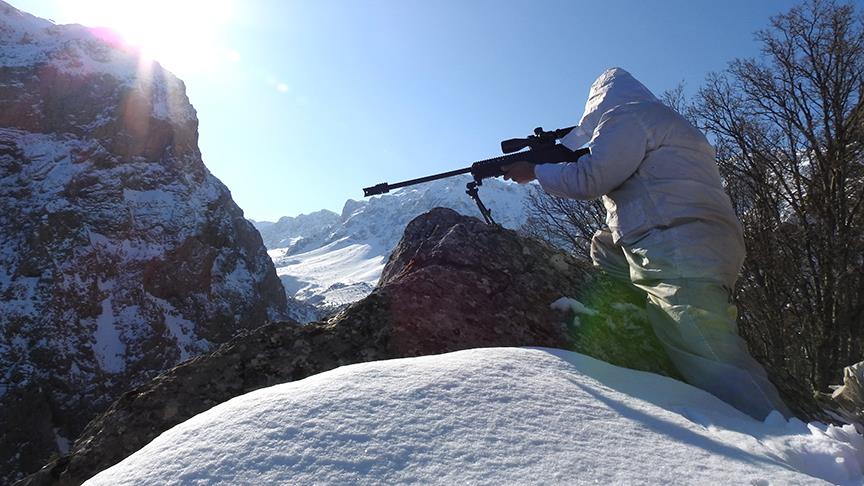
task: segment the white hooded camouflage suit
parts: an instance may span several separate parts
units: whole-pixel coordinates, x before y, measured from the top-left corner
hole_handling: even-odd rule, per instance
[[[587,143],[591,154],[582,157],[578,163],[537,165],[534,174],[545,191],[553,195],[586,200],[601,197],[607,211],[608,228],[594,234],[591,252],[594,263],[615,278],[625,279],[647,294],[647,313],[652,326],[676,367],[689,383],[708,391],[755,418],[763,419],[772,409],[790,415],[762,367],[749,354],[736,326],[737,309],[729,299],[745,255],[742,230],[722,185],[714,150],[703,134],[679,114],[659,102],[649,90],[622,68],[607,69],[592,85],[581,123],[562,139],[562,143],[573,151]]]

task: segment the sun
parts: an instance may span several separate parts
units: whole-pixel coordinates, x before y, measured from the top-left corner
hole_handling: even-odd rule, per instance
[[[75,2],[63,2],[69,18],[75,18],[77,23],[93,27],[107,27],[117,32],[127,44],[139,48],[143,56],[153,59],[177,74],[205,69],[225,60],[235,60],[237,54],[224,45],[220,35],[233,16],[233,0],[79,0]]]

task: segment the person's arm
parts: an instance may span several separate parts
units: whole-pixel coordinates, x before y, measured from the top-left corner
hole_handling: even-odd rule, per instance
[[[601,118],[589,144],[590,154],[582,156],[578,162],[538,165],[534,167],[534,175],[544,190],[552,195],[585,200],[595,199],[610,192],[619,186],[635,172],[645,157],[649,141],[649,133],[638,117],[633,115],[631,107],[623,105],[606,112]]]

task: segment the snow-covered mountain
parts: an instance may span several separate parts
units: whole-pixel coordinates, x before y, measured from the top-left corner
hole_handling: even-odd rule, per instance
[[[326,209],[309,214],[302,214],[296,217],[284,216],[274,223],[268,222],[255,222],[255,226],[259,231],[267,248],[281,248],[292,254],[301,253],[318,247],[322,245],[331,232],[333,227],[339,223],[340,215]]]
[[[228,189],[206,169],[198,145],[198,120],[181,81],[158,64],[141,58],[137,52],[116,44],[106,33],[77,25],[58,25],[27,14],[0,0],[0,297],[0,479],[3,485],[42,466],[52,454],[63,452],[91,418],[121,393],[181,361],[211,349],[240,331],[284,315],[285,296],[260,237],[231,198]]]
[[[773,485],[863,484],[864,441],[851,425],[840,427],[783,419],[778,413],[758,422],[701,390],[670,378],[617,367],[576,353],[554,349],[488,348],[415,358],[380,361],[347,366],[298,381],[258,390],[225,402],[165,432],[136,453],[87,481],[85,485],[274,484],[649,484]]]
[[[278,222],[253,222],[261,233],[289,299],[293,299],[293,317],[304,323],[319,318],[325,312],[365,297],[376,284],[388,256],[399,240],[407,223],[415,217],[435,207],[447,207],[466,215],[481,217],[475,203],[465,192],[465,184],[472,179],[468,176],[460,176],[404,188],[393,193],[358,201],[348,199],[340,215],[324,210],[312,214],[281,218]],[[498,179],[485,180],[480,189],[481,198],[499,224],[512,230],[521,227],[526,219],[524,207],[529,188]]]

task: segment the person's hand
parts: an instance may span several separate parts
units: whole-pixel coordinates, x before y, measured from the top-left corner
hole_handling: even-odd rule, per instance
[[[536,179],[534,172],[535,165],[529,162],[521,161],[502,166],[502,170],[505,172],[504,177],[505,180],[512,180],[520,184],[524,184],[532,181]]]

